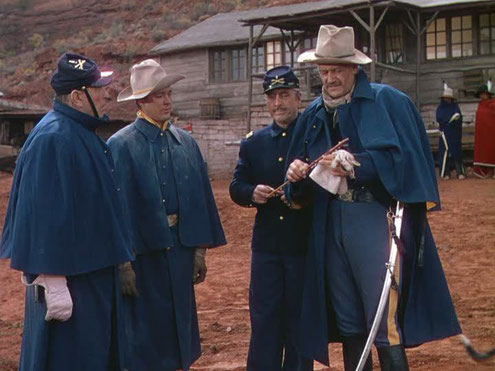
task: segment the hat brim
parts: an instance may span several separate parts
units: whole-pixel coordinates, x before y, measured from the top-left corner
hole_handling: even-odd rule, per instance
[[[446,98],[455,99],[453,95],[441,95],[440,98]]]
[[[297,60],[298,63],[328,64],[354,64],[363,65],[371,63],[373,59],[371,59],[359,50],[355,49],[355,54],[353,55],[339,58],[331,57],[320,57],[316,55],[316,51],[317,50],[313,49],[300,54]]]
[[[117,97],[117,102],[121,102],[131,100],[143,99],[150,94],[159,91],[168,87],[185,78],[185,76],[178,74],[173,75],[167,75],[162,79],[153,87],[141,92],[137,94],[133,94],[131,86],[127,87],[120,92]]]
[[[91,84],[90,87],[101,87],[109,85],[113,80],[113,74],[110,74],[110,75],[103,77],[99,77],[101,78]]]

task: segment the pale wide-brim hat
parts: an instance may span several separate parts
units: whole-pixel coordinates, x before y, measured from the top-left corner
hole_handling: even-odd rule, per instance
[[[302,63],[329,64],[354,64],[363,65],[373,62],[370,58],[354,47],[354,32],[352,27],[339,27],[332,25],[322,25],[319,30],[316,47],[316,49],[310,50],[299,55],[297,62]]]
[[[453,89],[446,87],[446,89],[445,87],[441,96],[441,98],[449,98],[454,99],[454,96]]]
[[[185,78],[185,76],[179,74],[169,75],[159,63],[152,59],[148,59],[138,64],[133,65],[131,69],[130,86],[125,88],[118,94],[117,101],[120,102],[131,100],[142,99],[150,94],[164,89]]]

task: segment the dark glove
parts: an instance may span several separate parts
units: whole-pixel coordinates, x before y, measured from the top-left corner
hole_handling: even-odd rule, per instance
[[[126,262],[119,265],[119,271],[120,285],[122,294],[134,297],[140,296],[139,295],[136,285],[136,276],[134,271],[130,262]]]
[[[206,250],[206,248],[196,248],[195,250],[194,259],[193,282],[195,285],[200,283],[204,281],[206,277],[207,269],[205,258]]]

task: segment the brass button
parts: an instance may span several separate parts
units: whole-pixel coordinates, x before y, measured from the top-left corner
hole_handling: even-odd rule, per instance
[[[104,153],[107,154],[109,152],[106,150],[104,150]]]
[[[316,129],[316,125],[311,126],[314,128],[312,129]]]
[[[279,218],[280,220],[284,220],[284,216],[280,216]]]
[[[165,149],[161,149],[161,153],[164,153],[165,151]]]
[[[117,188],[118,193],[120,190],[120,188]]]
[[[167,251],[171,250],[171,246],[167,246],[166,249]]]
[[[278,160],[278,162],[283,162],[284,160],[284,158],[283,157],[279,157]]]
[[[284,137],[288,134],[286,132],[282,132],[282,136]]]
[[[164,135],[162,131],[160,134],[160,136],[163,136]]]
[[[162,203],[165,203],[166,201],[164,197],[162,200]]]

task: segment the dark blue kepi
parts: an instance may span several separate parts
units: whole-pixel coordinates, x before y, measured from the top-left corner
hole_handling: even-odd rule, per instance
[[[272,90],[280,88],[299,88],[299,81],[295,74],[289,66],[279,66],[266,71],[264,76],[263,87],[263,92],[266,93]]]

